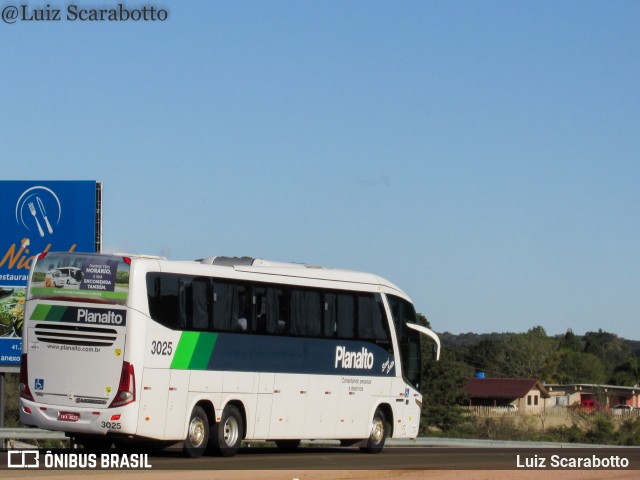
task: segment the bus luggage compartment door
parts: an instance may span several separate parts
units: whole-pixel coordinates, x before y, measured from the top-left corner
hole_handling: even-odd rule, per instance
[[[145,368],[143,373],[138,422],[137,434],[143,436],[156,439],[164,439],[170,378],[171,371],[167,369],[159,369]]]

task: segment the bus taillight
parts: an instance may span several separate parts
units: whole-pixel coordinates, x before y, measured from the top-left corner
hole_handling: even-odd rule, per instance
[[[135,401],[135,377],[133,365],[125,361],[123,364],[118,390],[114,399],[109,408],[124,406]]]
[[[34,398],[29,388],[28,383],[28,375],[27,358],[27,354],[22,354],[21,357],[20,376],[19,391],[20,397],[21,397],[27,400],[34,401]]]

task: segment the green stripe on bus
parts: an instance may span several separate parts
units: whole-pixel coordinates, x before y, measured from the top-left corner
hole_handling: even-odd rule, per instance
[[[218,335],[217,333],[200,333],[194,352],[189,365],[189,369],[202,370],[207,369]]]
[[[180,339],[178,343],[174,357],[171,364],[170,368],[175,369],[188,369],[191,358],[200,333],[198,332],[182,332]]]
[[[34,310],[30,318],[32,320],[55,321],[60,321],[65,312],[67,308],[63,306],[55,306],[42,304],[38,304]]]
[[[51,306],[51,308],[49,311],[45,320],[49,321],[53,321],[55,322],[60,321],[67,310],[67,307],[61,306]]]
[[[171,364],[170,368],[175,369],[198,369],[203,370],[207,368],[217,337],[217,333],[189,332],[182,332],[174,357]]]
[[[48,305],[38,304],[34,310],[31,315],[30,320],[45,320],[48,313],[52,306]]]

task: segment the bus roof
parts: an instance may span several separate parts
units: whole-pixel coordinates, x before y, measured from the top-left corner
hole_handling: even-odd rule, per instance
[[[210,257],[195,261],[209,265],[230,267],[239,272],[278,276],[303,278],[375,285],[381,285],[397,291],[408,298],[405,292],[388,280],[374,274],[356,271],[308,265],[300,263],[280,262],[249,257]]]

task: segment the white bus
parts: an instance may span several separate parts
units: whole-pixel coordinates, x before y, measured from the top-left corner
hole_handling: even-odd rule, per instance
[[[415,309],[406,294],[389,282],[371,274],[244,258],[217,257],[189,262],[168,261],[158,257],[50,253],[40,255],[31,268],[26,302],[20,380],[20,419],[24,424],[65,432],[89,449],[134,448],[137,442],[159,441],[166,445],[181,442],[185,455],[196,458],[208,450],[229,457],[237,452],[243,439],[272,440],[281,448],[295,448],[302,439],[332,439],[373,452],[381,451],[387,438],[416,438],[422,409],[420,332],[433,339],[439,357],[440,341],[432,331],[416,323]],[[45,285],[46,272],[68,266],[79,268],[81,281],[74,289]]]
[[[67,285],[78,285],[81,281],[80,270],[75,267],[61,267],[61,268],[48,271],[45,280],[45,284],[49,287],[53,286],[61,288]]]

